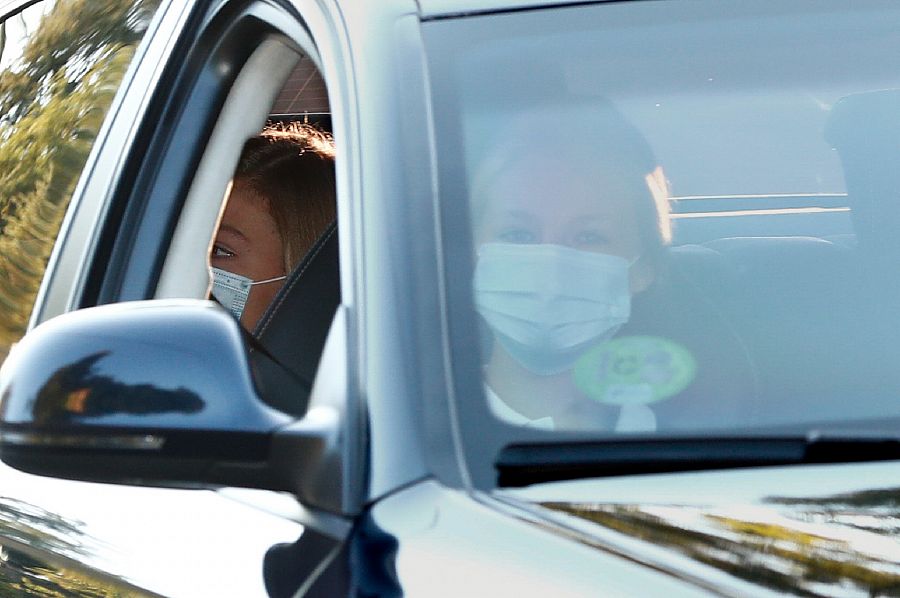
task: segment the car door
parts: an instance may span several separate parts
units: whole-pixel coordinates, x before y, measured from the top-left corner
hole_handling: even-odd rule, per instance
[[[48,0],[6,3],[2,9],[0,89],[4,104],[0,149],[4,174],[0,175],[4,280],[1,286],[4,353],[28,328],[62,313],[98,304],[157,297],[205,297],[208,289],[207,251],[241,141],[259,130],[298,60],[320,64],[294,7],[276,2],[187,2]],[[293,499],[265,491],[209,492],[108,486],[35,477],[1,466],[0,471],[0,584],[14,594],[56,591],[69,595],[251,596],[264,594],[263,557],[271,546],[298,539],[302,511]]]

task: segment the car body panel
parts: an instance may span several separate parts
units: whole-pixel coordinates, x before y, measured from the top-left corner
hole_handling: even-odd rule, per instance
[[[340,63],[354,78],[350,99],[356,114],[347,115],[346,124],[366,123],[357,130],[345,131],[350,155],[344,165],[357,169],[343,207],[339,199],[339,219],[345,206],[348,226],[340,226],[342,251],[349,248],[352,277],[351,339],[356,329],[358,343],[349,368],[359,372],[360,396],[372,397],[366,404],[370,438],[368,492],[371,500],[435,471],[436,464],[426,460],[441,452],[424,450],[427,443],[438,440],[423,438],[421,416],[435,411],[420,409],[422,398],[446,396],[446,349],[442,340],[442,313],[439,293],[420,291],[440,289],[441,273],[433,226],[422,226],[435,220],[434,164],[424,52],[415,3],[405,0],[386,3],[362,2],[341,6],[340,23],[345,27],[347,47]],[[456,461],[437,467],[459,480]],[[442,446],[449,446],[449,422],[443,426]],[[328,55],[323,47],[325,79],[330,80]],[[340,133],[341,114],[335,114],[335,135]],[[395,201],[399,198],[415,198],[415,201]],[[402,113],[403,118],[384,118]],[[415,234],[397,234],[404,229]]]
[[[526,596],[619,596],[642,595],[689,596],[705,595],[705,589],[673,575],[661,575],[657,571],[611,553],[597,550],[585,543],[576,541],[561,528],[544,525],[533,519],[529,522],[523,513],[505,509],[486,495],[472,495],[428,481],[410,487],[376,504],[371,511],[371,520],[384,532],[396,538],[397,546],[393,552],[397,579],[405,596],[462,596],[485,595]]]
[[[0,465],[0,522],[0,544],[6,546],[8,537],[30,546],[48,562],[79,569],[89,578],[116,580],[125,587],[167,596],[264,596],[262,562],[266,551],[275,543],[295,541],[303,526],[281,514],[248,506],[257,498],[251,492],[241,502],[212,491],[163,489],[95,484],[32,476]],[[30,514],[27,519],[15,514],[12,508]]]

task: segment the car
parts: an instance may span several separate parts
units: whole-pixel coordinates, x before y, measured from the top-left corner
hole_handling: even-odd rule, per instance
[[[900,485],[900,301],[897,171],[900,156],[900,6],[888,0],[748,1],[686,0],[0,0],[0,327],[0,596],[633,596],[898,595],[900,586],[897,502]],[[210,296],[210,249],[242,145],[268,122],[313,124],[334,137],[338,219],[290,275],[268,311],[269,327],[249,332]]]

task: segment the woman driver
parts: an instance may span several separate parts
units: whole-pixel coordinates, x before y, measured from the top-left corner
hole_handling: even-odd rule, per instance
[[[246,330],[252,331],[286,278],[335,218],[334,146],[331,137],[309,125],[294,123],[288,125],[267,127],[260,135],[247,141],[244,147],[234,176],[231,190],[210,254],[213,277],[212,295],[236,316]]]

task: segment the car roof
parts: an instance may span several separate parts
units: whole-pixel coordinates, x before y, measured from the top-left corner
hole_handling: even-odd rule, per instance
[[[421,15],[423,19],[429,19],[499,11],[540,8],[570,4],[585,4],[585,1],[561,0],[418,0]],[[610,0],[594,0],[600,2]]]

